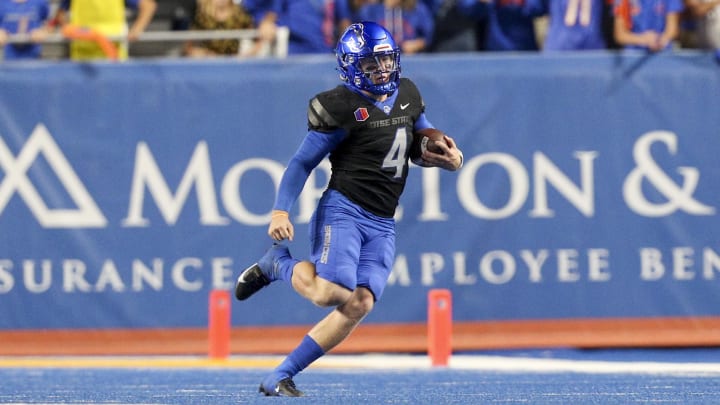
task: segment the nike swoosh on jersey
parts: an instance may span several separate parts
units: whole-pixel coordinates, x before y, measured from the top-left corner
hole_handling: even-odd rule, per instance
[[[406,103],[408,104],[402,104],[400,105],[400,109],[403,110],[407,108],[410,104],[411,103]]]

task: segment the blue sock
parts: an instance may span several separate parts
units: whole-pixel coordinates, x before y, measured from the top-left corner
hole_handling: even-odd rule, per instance
[[[300,261],[293,258],[290,253],[288,248],[284,245],[274,243],[272,247],[257,261],[264,275],[271,281],[282,280],[291,281],[294,266]]]
[[[278,279],[284,280],[290,282],[292,277],[293,271],[295,265],[301,261],[290,257],[286,257],[280,259],[278,263]]]
[[[293,377],[308,366],[313,362],[325,354],[324,350],[307,334],[302,341],[285,359],[274,371],[273,375],[279,380],[286,377]]]

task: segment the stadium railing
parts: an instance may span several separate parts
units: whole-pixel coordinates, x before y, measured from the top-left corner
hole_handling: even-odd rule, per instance
[[[174,44],[190,41],[199,41],[223,39],[239,39],[241,44],[238,57],[263,57],[286,58],[288,51],[289,28],[281,26],[277,30],[275,40],[264,48],[259,54],[252,56],[247,56],[246,51],[259,36],[258,29],[228,30],[198,30],[176,31],[146,31],[135,41],[130,44],[131,58],[139,56],[132,52],[134,46],[146,43],[155,43],[159,45],[152,54],[145,54],[141,56],[168,56]],[[40,43],[44,44],[64,45],[73,40],[60,32],[50,34]],[[9,35],[8,43],[30,43],[30,36],[26,34]],[[128,43],[127,36],[108,36],[107,40],[118,42]]]

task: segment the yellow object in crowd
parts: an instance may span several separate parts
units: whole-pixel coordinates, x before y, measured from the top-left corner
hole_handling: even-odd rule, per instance
[[[73,26],[86,28],[106,36],[117,36],[127,34],[127,27],[124,0],[72,0],[70,7],[70,22]],[[71,43],[70,50],[70,59],[77,60],[108,59],[108,57],[100,45],[93,41],[76,40]],[[128,55],[127,43],[114,41],[113,42],[117,48],[118,59],[122,60],[127,59]]]

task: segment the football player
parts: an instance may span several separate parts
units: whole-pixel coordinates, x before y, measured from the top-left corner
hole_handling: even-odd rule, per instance
[[[370,311],[383,292],[395,258],[395,225],[393,217],[408,174],[408,157],[414,131],[433,127],[424,114],[425,104],[412,80],[400,77],[400,49],[387,30],[373,21],[351,24],[339,39],[336,50],[339,74],[343,84],[310,99],[308,111],[308,133],[289,163],[281,181],[268,230],[269,236],[276,241],[293,240],[295,231],[288,215],[311,172],[328,153],[333,170],[328,186],[319,202],[310,224],[311,252],[308,262],[295,259],[284,244],[275,243],[257,262],[242,272],[237,280],[235,293],[238,300],[244,300],[273,281],[284,280],[290,282],[295,291],[316,305],[336,308],[312,328],[302,341],[275,370],[262,381],[258,391],[269,396],[302,396],[292,378],[345,339]],[[436,152],[427,151],[421,156],[422,166],[434,166],[453,171],[462,167],[462,155],[452,138],[446,136]]]

